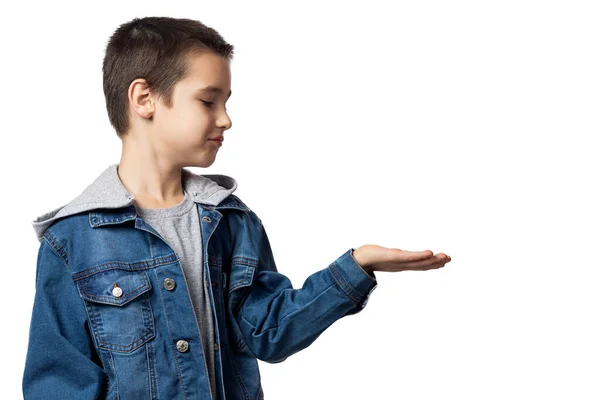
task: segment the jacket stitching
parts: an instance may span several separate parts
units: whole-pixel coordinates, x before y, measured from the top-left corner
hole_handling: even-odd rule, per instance
[[[230,363],[234,372],[236,379],[237,382],[240,387],[241,388],[245,399],[249,399],[249,394],[247,389],[243,383],[241,376],[235,364],[234,358],[232,352],[230,348],[228,348]]]
[[[357,303],[358,303],[359,300],[355,299],[351,293],[350,292],[352,289],[345,281],[337,269],[337,268],[333,262],[330,266],[329,270],[334,279],[339,285],[342,289],[351,299]],[[334,275],[338,274],[339,279]]]
[[[289,313],[282,317],[279,322],[276,326],[264,329],[258,334],[253,334],[253,336],[259,337],[263,335],[269,331],[280,327],[284,319],[292,316],[304,310],[314,302],[316,301],[328,291],[331,287],[336,286],[336,283],[332,283],[331,285],[327,287],[324,291],[320,293],[308,303],[303,306],[305,307],[300,308]],[[250,325],[256,328],[244,315],[243,308],[240,312],[241,317]]]
[[[114,388],[115,392],[114,399],[117,400],[119,399],[118,391],[119,387],[119,382],[117,372],[114,363],[113,357],[111,352],[107,352],[110,366],[111,365],[115,379],[115,383]]]
[[[177,369],[179,377],[179,384],[183,393],[184,399],[187,399],[186,389],[183,380],[183,375],[179,364],[178,359],[173,346],[173,341],[172,332],[169,321],[168,315],[169,315],[166,309],[163,294],[161,290],[158,290],[161,298],[161,302],[163,306],[163,309],[165,317],[164,319],[166,322],[168,329],[169,337],[170,341],[170,345],[168,346],[173,354],[173,358],[175,362]],[[158,273],[154,270],[157,281],[158,279]]]
[[[57,239],[51,234],[49,230],[47,230],[43,236],[42,238],[45,239],[52,249],[63,261],[69,270],[70,270],[70,268],[68,264],[68,257],[66,252],[63,247],[59,244]]]
[[[115,300],[113,296],[100,295],[96,295],[88,292],[85,284],[79,282],[79,284],[82,289],[83,294],[91,299],[95,299],[100,300],[104,299],[113,301],[107,301],[112,304],[125,304],[136,298],[139,295],[144,293],[150,289],[149,281],[147,275],[142,279],[144,279],[144,284],[130,292],[125,296],[118,300]]]
[[[154,348],[152,342],[149,342],[146,346],[147,358],[148,364],[148,368],[150,384],[149,390],[150,392],[150,398],[153,400],[159,400],[156,378],[155,370],[154,353]]]
[[[123,269],[131,271],[137,271],[151,269],[178,261],[178,257],[174,254],[169,254],[171,255],[157,257],[150,260],[144,260],[131,263],[120,261],[110,261],[94,266],[82,271],[73,274],[73,280],[79,280],[85,278],[100,272],[116,269]]]

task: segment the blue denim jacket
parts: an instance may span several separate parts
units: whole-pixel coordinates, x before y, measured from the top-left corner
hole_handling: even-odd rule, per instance
[[[137,215],[130,196],[120,207],[100,208],[92,202],[80,203],[86,207],[59,208],[38,218],[40,245],[37,260],[36,287],[22,387],[25,399],[212,399],[209,381],[204,365],[201,338],[185,279],[177,255],[152,227]],[[294,289],[289,279],[278,271],[265,229],[260,218],[233,193],[217,203],[197,201],[203,240],[204,269],[208,279],[215,326],[216,373],[219,399],[264,399],[257,359],[271,363],[278,363],[310,345],[323,331],[340,318],[361,312],[377,284],[374,273],[366,273],[355,260],[350,248],[328,266],[310,275],[299,289]],[[202,179],[220,182],[230,178],[223,175],[203,175]],[[194,175],[187,185],[196,185],[199,175]]]

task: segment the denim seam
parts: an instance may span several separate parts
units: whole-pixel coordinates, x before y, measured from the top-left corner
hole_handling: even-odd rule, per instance
[[[149,384],[150,398],[153,400],[159,400],[155,371],[154,350],[153,343],[149,341],[146,345],[146,349],[148,365]]]
[[[244,400],[248,400],[250,399],[248,391],[246,387],[243,383],[241,376],[235,364],[234,358],[231,349],[228,348],[230,363],[234,372],[236,379],[236,380],[238,384],[242,390],[244,396]]]
[[[238,288],[238,287],[251,286],[252,282],[252,278],[255,272],[255,267],[248,267],[243,278],[239,279],[232,283],[230,279],[230,282],[229,293]]]
[[[92,315],[90,315],[90,310],[88,310],[88,307],[85,301],[83,301],[84,309],[86,313],[87,317],[89,323],[92,323],[92,326],[90,326],[90,331],[92,339],[93,342],[95,347],[95,350],[97,353],[99,357],[100,355],[97,350],[100,348],[99,342],[99,339],[96,334],[94,328],[92,321]]]
[[[85,306],[86,304],[86,310],[89,306],[89,309],[91,317],[90,321],[92,325],[91,328],[95,335],[98,348],[105,350],[111,350],[104,345],[105,343],[101,339],[103,332],[103,326],[104,326],[102,318],[99,312],[94,309],[95,305],[88,303],[84,301]]]
[[[233,256],[231,260],[231,264],[240,264],[246,266],[258,267],[258,261],[257,259],[245,256]]]
[[[103,263],[73,274],[73,280],[78,280],[83,279],[100,272],[117,269],[121,269],[131,271],[141,271],[149,269],[152,269],[178,261],[179,259],[174,253],[169,255],[153,258],[150,260],[146,260],[134,262],[112,261],[105,262]]]
[[[150,290],[151,288],[149,280],[146,274],[142,272],[142,278],[144,281],[143,285],[136,288],[118,301],[113,299],[115,297],[100,295],[95,295],[86,290],[86,286],[82,283],[79,285],[82,289],[83,294],[91,301],[100,302],[104,304],[110,303],[110,305],[123,305],[133,300],[144,293]],[[114,301],[103,302],[102,299],[110,300],[114,300]]]
[[[204,368],[205,375],[208,385],[210,392],[210,400],[217,400],[212,398],[212,390],[209,372],[204,351],[204,345],[201,332],[200,323],[197,316],[194,308],[192,299],[191,295],[185,274],[182,269],[180,263],[180,268],[181,274],[183,279],[188,302],[187,304],[189,307],[188,309],[192,310],[192,316],[196,323],[198,344],[200,351],[202,354],[202,364]],[[189,339],[190,342],[196,339]],[[205,277],[206,280],[206,274]]]
[[[172,331],[170,327],[168,313],[165,306],[163,294],[160,288],[158,291],[161,297],[161,303],[162,303],[165,316],[165,320],[168,328],[169,337],[170,339],[170,343],[169,347],[172,351],[174,360],[178,371],[179,377],[179,383],[184,396],[184,400],[187,399],[187,396],[185,388],[183,376],[181,370],[177,356],[173,347],[173,342]],[[155,269],[154,272],[158,282],[158,276]]]
[[[337,282],[342,289],[356,304],[360,300],[356,300],[354,296],[353,298],[352,292],[355,291],[349,284],[347,284],[341,273],[340,273],[338,269],[334,261],[334,263],[330,264],[329,268],[328,268],[335,281]],[[337,273],[338,277],[335,277]]]
[[[296,310],[292,311],[281,318],[278,325],[262,330],[260,334],[255,336],[262,336],[266,332],[270,330],[275,329],[280,327],[283,320],[296,314],[304,310],[311,304],[317,300],[323,295],[332,287],[336,285],[336,283],[332,283],[332,284],[325,289],[325,290],[320,293],[309,302],[302,307]],[[240,315],[247,323],[255,328],[255,327],[244,315],[242,310],[240,310]]]
[[[70,270],[68,262],[68,255],[64,249],[59,243],[55,236],[51,234],[49,230],[47,230],[42,238],[47,240],[46,241],[50,246],[53,251],[62,259],[63,263],[65,263],[66,267]]]
[[[119,398],[118,392],[119,386],[118,374],[117,373],[111,351],[107,351],[107,355],[109,360],[109,364],[111,365],[115,379],[115,383],[114,387],[115,391],[115,397],[114,395],[115,400],[118,400]]]

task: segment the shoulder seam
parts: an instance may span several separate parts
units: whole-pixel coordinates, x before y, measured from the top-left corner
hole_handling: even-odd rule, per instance
[[[240,197],[232,193],[228,196],[230,196],[235,199],[236,199],[236,201],[240,203],[243,207],[246,212],[252,212],[252,211],[248,205],[243,202]]]
[[[42,240],[46,239],[46,241],[50,246],[53,251],[59,256],[69,270],[70,270],[68,262],[68,255],[64,249],[59,243],[55,236],[51,234],[49,230],[47,230],[42,237]]]

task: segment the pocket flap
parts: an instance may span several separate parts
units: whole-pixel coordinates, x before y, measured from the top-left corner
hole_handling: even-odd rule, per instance
[[[244,263],[234,261],[231,266],[230,277],[229,276],[230,282],[229,290],[230,292],[240,287],[248,286],[252,284],[254,274],[255,270],[255,267]]]
[[[77,280],[77,284],[80,291],[81,297],[89,301],[111,305],[122,306],[151,289],[151,285],[148,277],[145,271],[135,271],[120,269],[111,269],[102,271]],[[114,290],[117,286],[121,290]]]

